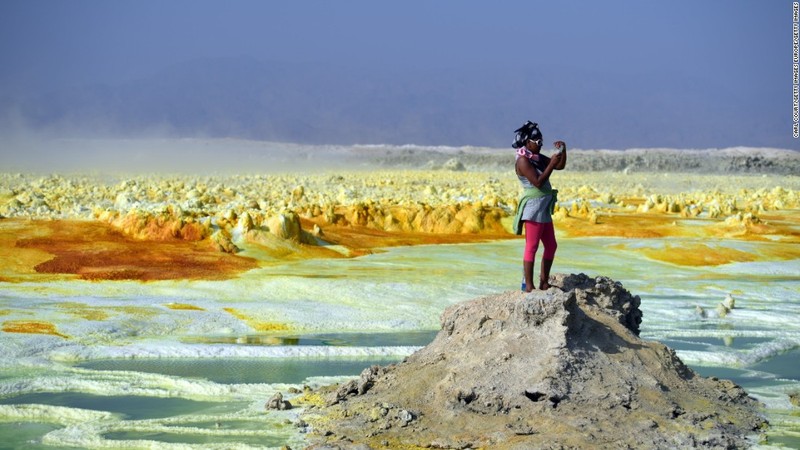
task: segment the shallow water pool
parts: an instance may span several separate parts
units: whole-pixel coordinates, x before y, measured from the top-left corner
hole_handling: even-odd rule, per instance
[[[115,282],[3,283],[0,293],[5,320],[38,320],[53,324],[59,335],[4,333],[0,342],[0,440],[15,448],[99,448],[115,446],[181,448],[302,448],[303,430],[294,424],[298,410],[266,412],[263,405],[276,392],[346,380],[370,365],[397,362],[434,338],[442,309],[457,302],[520,287],[522,241],[513,241],[395,248],[354,259],[298,261],[257,269],[229,281]],[[685,267],[649,259],[623,238],[560,239],[554,272],[610,276],[642,299],[643,320],[640,336],[672,346],[681,358],[702,375],[733,379],[766,404],[766,413],[773,426],[768,435],[770,444],[800,447],[800,420],[788,394],[800,391],[797,360],[800,340],[800,260],[730,264],[711,267]],[[735,308],[723,316],[717,307],[728,296],[735,298]],[[176,304],[192,306],[181,310],[170,306]]]

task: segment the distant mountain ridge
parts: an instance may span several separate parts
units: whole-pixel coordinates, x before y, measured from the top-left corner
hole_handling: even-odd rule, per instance
[[[29,92],[0,95],[0,132],[8,132],[16,127],[67,135],[99,134],[109,136],[162,135],[176,137],[224,137],[317,144],[469,145],[503,147],[511,143],[513,129],[528,118],[541,124],[546,140],[560,138],[580,148],[680,147],[695,148],[747,145],[791,148],[790,114],[775,116],[722,89],[686,81],[682,94],[667,96],[657,88],[674,74],[652,74],[634,78],[595,74],[590,70],[526,71],[504,67],[397,68],[346,67],[305,63],[275,63],[246,58],[197,59],[171,66],[147,78],[113,85],[87,85],[45,92]],[[740,125],[748,123],[746,134]]]

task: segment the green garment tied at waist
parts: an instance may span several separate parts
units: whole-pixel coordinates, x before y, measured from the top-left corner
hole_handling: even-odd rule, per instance
[[[525,204],[526,204],[527,200],[539,198],[543,197],[547,195],[552,195],[548,207],[551,216],[554,212],[555,206],[557,202],[557,190],[553,189],[544,190],[534,187],[530,188],[526,188],[523,193],[518,203],[515,214],[514,227],[515,234],[520,235],[522,234],[522,220],[521,220]]]

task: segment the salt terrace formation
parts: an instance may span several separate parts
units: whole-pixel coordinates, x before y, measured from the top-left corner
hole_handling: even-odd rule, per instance
[[[297,399],[308,406],[303,418],[314,448],[543,448],[547,449],[570,448],[740,448],[748,446],[747,437],[765,426],[756,401],[748,397],[744,390],[730,381],[701,377],[683,364],[671,349],[659,343],[639,340],[640,300],[611,279],[582,275],[554,275],[551,290],[530,293],[508,292],[454,305],[441,314],[441,330],[432,343],[396,365],[366,368],[359,379],[338,386],[328,387]]]
[[[516,205],[519,189],[517,180],[508,174],[491,172],[386,171],[382,172],[344,172],[340,175],[195,177],[187,176],[141,176],[110,183],[94,177],[74,176],[36,176],[3,174],[0,185],[0,215],[5,218],[58,219],[100,219],[137,238],[201,240],[220,230],[232,235],[258,228],[267,229],[278,236],[303,239],[295,225],[301,218],[317,224],[362,226],[387,231],[449,233],[499,232],[498,221],[509,214]],[[613,213],[644,213],[669,214],[679,217],[719,219],[756,222],[761,214],[796,208],[800,205],[799,181],[792,177],[783,180],[786,187],[772,185],[757,177],[692,176],[689,180],[666,174],[600,174],[564,171],[553,176],[553,182],[559,189],[560,206],[555,213],[563,217],[592,218]]]
[[[116,176],[0,174],[0,212],[6,231],[0,245],[49,251],[44,235],[58,228],[41,224],[42,220],[72,221],[72,228],[93,221],[119,234],[115,246],[138,242],[163,243],[175,242],[192,243],[196,249],[258,259],[359,256],[381,246],[429,243],[467,242],[482,239],[510,238],[510,222],[521,188],[511,169],[514,155],[477,152],[410,152],[402,164],[396,161],[377,171],[356,163],[353,170],[283,174],[213,176],[165,175]],[[569,169],[552,175],[560,202],[555,213],[558,229],[570,236],[668,237],[677,235],[759,240],[779,245],[799,242],[795,214],[800,204],[800,179],[793,175],[719,175],[656,173],[628,170],[599,172],[575,170],[590,153],[572,152]],[[700,262],[679,251],[647,255],[677,263],[725,263],[752,256],[728,252]],[[729,150],[727,158],[763,158],[773,168],[791,166],[799,157],[778,152],[777,156],[741,155]],[[770,257],[797,258],[798,246],[782,246],[780,250],[770,250]],[[51,268],[51,273],[80,271],[78,261]],[[664,154],[624,152],[626,157],[663,160]],[[481,160],[492,157],[505,160],[502,170],[491,164],[480,166]],[[23,227],[37,241],[13,242]],[[597,161],[622,155],[594,152]],[[362,156],[369,164],[380,164],[379,156]],[[399,158],[408,152],[398,150],[383,158]],[[80,255],[80,245],[73,240],[72,254]],[[696,248],[690,254],[707,253],[708,248]],[[111,275],[126,278],[119,270]],[[408,163],[414,169],[398,169]]]

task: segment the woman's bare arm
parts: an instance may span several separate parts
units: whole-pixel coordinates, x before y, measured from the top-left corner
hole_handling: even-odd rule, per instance
[[[525,158],[519,158],[516,163],[517,172],[521,175],[526,177],[535,187],[540,188],[548,179],[558,163],[559,165],[562,158],[557,154],[551,158],[550,162],[543,172],[539,174],[533,164]]]

